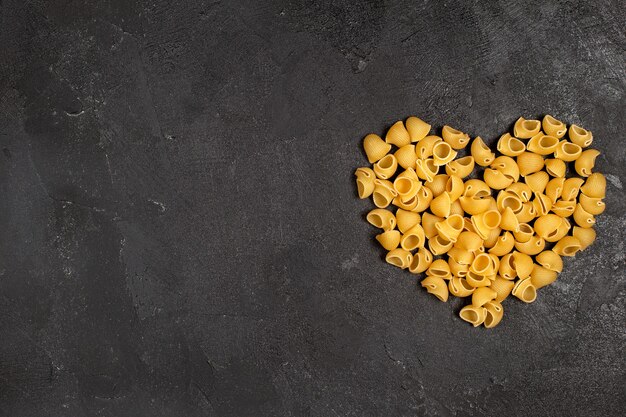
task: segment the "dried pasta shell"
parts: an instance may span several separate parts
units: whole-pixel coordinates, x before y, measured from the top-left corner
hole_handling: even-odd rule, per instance
[[[515,241],[513,236],[510,232],[506,231],[505,233],[498,237],[495,245],[490,249],[489,248],[489,253],[493,254],[497,256],[503,256],[508,253],[510,253],[514,246]]]
[[[428,276],[422,280],[421,285],[423,287],[427,290],[428,293],[432,294],[437,297],[440,301],[445,302],[447,301],[449,296],[448,287],[447,283],[441,278],[432,276]]]
[[[386,186],[379,181],[376,181],[376,185],[372,195],[374,204],[379,208],[383,208],[388,207],[397,195],[397,193],[393,187],[390,188]]]
[[[469,270],[469,265],[459,263],[455,260],[453,258],[449,257],[448,259],[448,263],[450,267],[451,272],[453,276],[461,277],[465,277],[467,274]],[[449,255],[450,251],[454,250],[456,248],[452,247],[448,253]]]
[[[593,136],[591,132],[574,124],[569,127],[568,134],[570,141],[574,143],[583,148],[590,146],[593,141]]]
[[[546,135],[540,132],[532,137],[529,141],[526,147],[528,151],[533,152],[540,155],[548,155],[554,153],[559,143],[559,139],[553,136]]]
[[[400,232],[396,230],[390,230],[376,236],[376,239],[381,245],[384,248],[388,251],[390,251],[397,248],[400,242]]]
[[[539,132],[541,128],[541,122],[537,120],[527,120],[521,117],[514,123],[514,136],[518,138],[525,139],[531,138]]]
[[[501,220],[499,226],[504,230],[508,230],[514,232],[519,231],[519,221],[512,209],[510,207],[506,207],[501,214]]]
[[[435,224],[438,234],[447,240],[454,242],[456,242],[458,237],[462,231],[463,227],[463,217],[457,214],[450,216],[444,220]]]
[[[527,175],[525,178],[525,183],[530,187],[533,192],[538,193],[543,193],[547,184],[550,179],[548,174],[544,171],[540,171],[533,174]]]
[[[496,243],[499,236],[502,230],[499,226],[489,231],[489,235],[487,237],[484,241],[484,247],[488,249],[492,248]]]
[[[503,313],[504,311],[502,306],[499,302],[491,301],[484,305],[486,312],[486,316],[484,322],[485,328],[492,328],[497,326],[501,321],[503,317]]]
[[[432,181],[435,175],[437,175],[440,166],[437,166],[432,158],[428,158],[426,159],[416,159],[416,172],[419,178],[426,181]]]
[[[412,211],[416,208],[419,201],[417,195],[409,196],[401,196],[397,195],[392,201],[392,204],[400,208],[408,211]]]
[[[477,288],[482,287],[486,287],[490,286],[492,281],[489,276],[477,274],[471,271],[471,268],[467,274],[465,278],[470,285]],[[495,275],[494,278],[495,280]]]
[[[532,202],[526,202],[522,204],[522,209],[516,215],[520,223],[527,223],[533,220],[537,216],[537,212]]]
[[[446,182],[445,187],[446,192],[448,193],[451,201],[455,201],[463,194],[464,190],[464,185],[463,180],[458,177],[454,175],[451,175]]]
[[[433,196],[432,192],[426,187],[421,187],[419,191],[417,192],[416,196],[417,200],[417,204],[415,208],[411,210],[419,213],[425,211],[429,207],[431,200],[432,202]]]
[[[526,223],[520,223],[519,228],[519,230],[514,232],[515,241],[522,243],[528,242],[533,235],[534,235],[534,231],[532,227]]]
[[[420,248],[417,252],[413,257],[409,267],[409,270],[411,273],[418,274],[426,271],[433,261],[433,257],[429,250],[425,248]]]
[[[590,214],[594,215],[598,215],[605,211],[606,207],[604,203],[601,198],[588,197],[584,194],[580,194],[579,198],[579,202],[581,206],[584,210]]]
[[[394,154],[398,164],[405,169],[410,168],[414,168],[416,163],[416,159],[417,159],[415,151],[415,145],[411,144],[400,147]]]
[[[549,239],[557,235],[557,232],[562,222],[562,218],[554,214],[547,214],[536,218],[534,225],[534,229],[537,234],[538,235],[547,240],[550,241]]]
[[[580,240],[573,236],[565,236],[555,244],[552,250],[559,255],[564,256],[574,256],[577,252],[581,250],[582,246]]]
[[[452,275],[450,268],[448,264],[444,259],[438,259],[433,261],[427,271],[427,275],[431,276],[435,276],[446,280],[451,279]]]
[[[391,211],[383,209],[374,209],[369,212],[366,217],[367,221],[374,226],[378,228],[382,229],[386,231],[393,230],[396,225],[396,219],[394,215]]]
[[[460,264],[469,266],[473,262],[475,255],[475,251],[471,251],[461,247],[457,246],[460,239],[458,239],[454,246],[448,252],[448,257],[456,262]]]
[[[542,125],[543,131],[547,134],[559,138],[559,139],[563,137],[567,131],[566,124],[556,119],[552,115],[547,115],[543,117]]]
[[[394,189],[397,191],[398,195],[404,198],[407,198],[415,196],[422,186],[422,184],[417,177],[416,173],[411,167],[404,171],[404,172],[397,176],[393,183]]]
[[[487,184],[483,181],[476,179],[471,179],[467,181],[466,180],[465,185],[464,196],[469,197],[479,198],[483,198],[491,196],[491,190]]]
[[[589,197],[598,198],[604,198],[606,195],[606,179],[603,174],[598,173],[594,173],[588,176],[583,186],[581,186],[580,191],[583,194]]]
[[[465,157],[459,158],[448,163],[445,168],[447,174],[451,176],[454,175],[462,179],[470,175],[474,168],[475,164],[474,158],[471,156],[467,156]]]
[[[490,148],[486,146],[486,145],[480,137],[476,137],[472,143],[471,148],[471,155],[474,159],[476,164],[483,167],[488,166],[495,160],[495,153],[491,152]]]
[[[435,165],[440,166],[445,165],[456,157],[457,152],[453,150],[449,143],[445,142],[438,142],[433,149],[433,157]]]
[[[526,303],[531,303],[535,301],[537,296],[536,288],[534,286],[530,278],[526,278],[518,281],[515,285],[512,291],[513,295],[518,298],[522,301]]]
[[[465,213],[459,200],[457,199],[458,200],[453,201],[450,209],[450,213],[451,215],[456,214],[463,216]]]
[[[432,200],[430,205],[430,209],[435,216],[444,217],[448,217],[450,214],[451,201],[449,193],[444,192]]]
[[[533,235],[526,243],[515,242],[515,248],[520,252],[527,255],[535,255],[539,253],[544,250],[545,246],[545,241],[541,236]]]
[[[409,133],[405,127],[402,121],[398,121],[392,125],[387,132],[385,139],[387,143],[395,145],[398,147],[402,147],[411,143],[411,139]]]
[[[398,228],[401,233],[405,233],[414,226],[420,224],[421,220],[420,214],[414,212],[401,209],[397,209],[395,216]]]
[[[579,145],[563,140],[558,145],[554,153],[555,157],[562,160],[566,162],[570,162],[576,160],[581,155],[582,151],[581,147]]]
[[[519,180],[520,175],[520,171],[517,162],[513,158],[506,156],[499,156],[491,163],[490,167],[498,171],[515,182]],[[489,184],[486,179],[485,183]]]
[[[594,225],[596,221],[594,216],[582,208],[581,204],[577,204],[573,214],[574,222],[580,227],[585,228],[589,228]]]
[[[497,295],[494,301],[500,303],[506,299],[510,294],[514,286],[514,282],[510,280],[505,279],[498,275],[495,280],[491,282],[490,288],[494,290]]]
[[[397,248],[389,252],[386,256],[386,262],[399,268],[404,269],[408,268],[411,263],[412,259],[412,254],[408,251],[401,248]]]
[[[526,148],[525,144],[523,142],[507,133],[505,133],[499,138],[497,145],[497,150],[504,155],[513,157],[518,155],[524,152]]]
[[[366,154],[367,158],[370,163],[374,163],[378,161],[388,154],[391,149],[391,145],[382,140],[379,135],[373,134],[368,134],[363,141],[363,147]]]
[[[544,166],[544,158],[540,155],[530,152],[524,152],[517,156],[517,166],[518,164],[520,174],[525,177],[529,175],[540,171]]]
[[[483,307],[476,307],[469,305],[462,308],[459,313],[460,318],[476,327],[480,326],[485,320],[487,314],[487,310]]]
[[[471,218],[473,226],[476,232],[482,239],[486,239],[489,235],[489,231],[499,226],[501,219],[500,213],[496,210],[490,210],[478,215],[473,215]]]
[[[576,200],[559,200],[551,207],[551,211],[555,214],[561,217],[568,217],[572,215],[575,209],[576,204]]]
[[[448,286],[449,292],[453,295],[457,297],[466,297],[471,295],[475,290],[475,288],[468,284],[466,279],[460,278],[462,277],[455,276],[448,282]]]
[[[532,192],[531,188],[527,184],[520,182],[515,182],[504,190],[510,193],[515,194],[522,203],[530,201],[532,197]]]
[[[439,235],[437,235],[429,239],[429,248],[433,255],[442,255],[452,248],[453,242],[447,240]]]
[[[566,172],[566,165],[564,161],[560,159],[546,159],[545,164],[546,172],[550,175],[554,177],[564,177]]]
[[[426,237],[430,239],[439,233],[436,227],[436,224],[444,220],[442,217],[439,217],[425,211],[422,216],[422,226],[424,229]]]
[[[567,235],[569,231],[571,228],[571,226],[567,218],[562,218],[562,221],[560,226],[557,232],[557,235],[552,239],[550,240],[556,241],[560,240],[562,238],[566,235]]]
[[[501,213],[506,207],[510,208],[514,213],[518,213],[522,208],[522,202],[520,198],[516,195],[512,193],[505,190],[498,193],[497,200],[497,208]]]
[[[368,198],[373,192],[375,187],[374,181],[376,177],[374,171],[369,168],[363,167],[357,169],[355,173],[358,193],[360,199]]]
[[[455,247],[459,248],[472,253],[477,253],[482,248],[483,244],[483,240],[477,233],[469,231],[462,231],[458,237],[455,243]]]
[[[469,143],[470,137],[466,134],[451,127],[447,125],[445,125],[442,130],[442,134],[443,140],[449,144],[452,148],[457,150],[465,147]]]
[[[435,135],[431,135],[425,137],[416,144],[416,154],[418,159],[426,159],[432,156],[434,146],[438,143],[442,141],[441,137]]]
[[[563,270],[563,262],[561,256],[555,252],[551,250],[547,250],[542,252],[536,256],[536,260],[540,265],[549,270],[559,273]]]
[[[418,118],[413,115],[406,120],[405,125],[410,137],[411,142],[418,142],[427,136],[431,129],[431,125]]]
[[[498,190],[503,189],[511,185],[514,181],[512,178],[508,177],[500,171],[493,169],[486,169],[484,172],[484,179],[488,186],[493,189]]]
[[[549,181],[546,187],[545,191],[545,195],[549,198],[552,203],[554,203],[561,197],[565,178],[554,178]]]
[[[589,149],[582,152],[579,157],[575,161],[575,169],[578,174],[583,177],[587,177],[591,174],[594,167],[596,158],[600,155],[599,151],[595,149]]]
[[[513,252],[505,255],[501,258],[498,273],[501,277],[507,280],[513,280],[517,275],[515,267],[515,261],[514,263]]]
[[[400,240],[400,246],[404,249],[408,251],[412,251],[419,248],[424,247],[426,240],[424,229],[420,224],[416,224],[403,235]]]
[[[398,166],[398,162],[395,156],[391,154],[389,154],[374,164],[373,170],[379,178],[384,180],[388,179],[394,175],[396,171]]]
[[[572,235],[579,240],[581,246],[579,250],[584,250],[595,241],[596,235],[596,231],[592,228],[582,228],[575,225],[573,229]]]
[[[569,178],[564,181],[562,189],[561,198],[568,201],[575,200],[578,195],[580,189],[584,182],[584,180],[580,178]]]
[[[536,289],[539,289],[548,285],[552,283],[557,279],[558,273],[555,271],[550,270],[539,265],[534,265],[533,269],[531,273],[530,278],[531,282]]]
[[[484,306],[488,302],[494,300],[497,296],[497,292],[489,287],[479,287],[473,292],[472,297],[472,305],[476,307],[480,307]]]
[[[533,200],[533,204],[538,216],[540,216],[548,214],[552,207],[552,200],[546,195],[542,193],[535,193],[535,199]]]
[[[432,181],[425,182],[424,185],[430,189],[433,193],[433,196],[436,197],[444,192],[446,187],[446,183],[449,177],[448,175],[444,174],[439,174],[434,176]]]
[[[478,253],[474,259],[470,267],[470,271],[478,275],[491,275],[495,273],[494,266],[491,258],[488,254],[484,253]]]
[[[517,276],[521,279],[523,279],[529,276],[532,270],[533,266],[533,261],[531,257],[527,254],[522,253],[517,251],[512,252],[513,262]]]

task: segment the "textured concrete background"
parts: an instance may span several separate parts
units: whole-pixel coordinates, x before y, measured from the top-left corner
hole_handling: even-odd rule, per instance
[[[623,413],[625,402],[625,326],[626,148],[623,2],[470,1],[332,2],[304,1],[44,1],[2,0],[0,12],[0,416],[379,416],[383,415],[494,416],[614,416]],[[416,287],[415,277],[386,265],[363,216],[371,205],[357,199],[352,170],[366,162],[359,145],[366,132],[381,132],[397,119],[416,114],[438,126],[447,123],[493,142],[519,115],[538,116],[548,113],[593,129],[600,169],[608,175],[607,211],[598,219],[598,243],[566,264],[563,275],[530,306],[510,299],[502,325],[492,331],[474,329],[457,318],[459,302],[443,304]]]

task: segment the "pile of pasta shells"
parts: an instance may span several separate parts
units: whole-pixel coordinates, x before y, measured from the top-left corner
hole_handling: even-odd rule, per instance
[[[375,238],[387,252],[385,259],[390,264],[416,274],[426,274],[419,284],[444,303],[450,295],[468,298],[469,303],[460,310],[459,317],[475,326],[496,327],[504,317],[503,301],[511,295],[526,303],[535,302],[539,289],[553,283],[563,268],[562,256],[572,257],[595,241],[595,216],[603,212],[606,183],[604,175],[592,171],[599,151],[589,148],[593,140],[592,132],[576,125],[569,126],[547,114],[542,120],[528,120],[521,117],[515,122],[512,134],[504,133],[497,142],[497,154],[492,151],[479,136],[472,139],[465,133],[445,125],[440,136],[431,134],[431,125],[415,116],[390,126],[384,139],[375,134],[368,134],[362,143],[371,167],[360,167],[355,171],[358,194],[362,200],[371,197],[376,208],[367,213],[367,221],[382,231]]]

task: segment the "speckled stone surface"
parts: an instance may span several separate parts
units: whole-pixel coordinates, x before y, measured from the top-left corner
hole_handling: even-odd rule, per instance
[[[0,6],[0,416],[618,416],[625,410],[625,327],[626,147],[625,143],[624,4],[618,1],[400,1],[396,2],[240,1],[44,1],[2,0]],[[382,132],[396,120],[416,113],[439,127],[447,123],[485,139],[490,144],[520,116],[537,117],[547,113],[591,129],[602,155],[597,163],[608,179],[606,212],[597,219],[598,242],[567,263],[557,283],[541,291],[535,304],[506,301],[504,322],[495,330],[473,329],[457,317],[460,301],[442,304],[416,286],[416,277],[386,265],[364,216],[371,204],[357,199],[352,172],[366,161],[359,144],[367,132]]]

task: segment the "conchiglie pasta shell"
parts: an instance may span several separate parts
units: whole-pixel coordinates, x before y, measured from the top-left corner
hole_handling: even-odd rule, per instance
[[[478,275],[490,275],[495,274],[496,270],[492,267],[494,266],[491,258],[488,254],[484,253],[478,253],[474,259],[470,267],[470,271]]]
[[[592,173],[586,180],[584,184],[580,187],[580,192],[589,197],[598,198],[604,198],[606,195],[606,179],[603,174],[597,173]]]
[[[442,255],[452,248],[453,242],[449,241],[438,235],[428,239],[429,249],[433,255]]]
[[[534,231],[532,227],[526,223],[520,223],[519,228],[519,230],[514,232],[515,241],[517,242],[524,243],[529,241],[533,235]]]
[[[469,305],[462,308],[459,313],[460,318],[476,327],[480,326],[484,321],[487,314],[487,310],[483,307],[476,307]]]
[[[523,142],[507,133],[505,133],[499,138],[497,145],[497,150],[504,155],[509,156],[516,156],[524,152],[526,148],[525,144]]]
[[[490,286],[492,281],[489,276],[477,274],[469,270],[465,278],[470,285],[477,288],[482,287],[486,287]],[[494,278],[495,280],[495,275]]]
[[[416,172],[419,178],[426,181],[432,181],[435,176],[438,172],[440,166],[437,166],[432,158],[425,159],[416,159]]]
[[[397,248],[399,244],[400,240],[400,232],[396,230],[390,230],[376,236],[376,239],[381,245],[384,248],[388,251],[390,251]]]
[[[455,158],[457,154],[447,142],[439,142],[434,146],[433,151],[433,157],[435,165],[440,166],[444,165],[451,161]]]
[[[531,282],[536,289],[539,289],[548,285],[552,283],[557,279],[558,273],[555,271],[550,270],[539,265],[534,265],[533,269],[530,276]]]
[[[400,240],[400,244],[402,248],[408,251],[412,251],[419,248],[424,247],[426,240],[425,234],[424,230],[420,224],[416,224],[403,235]]]
[[[442,142],[442,138],[438,136],[434,135],[430,135],[419,141],[416,145],[416,155],[418,159],[426,159],[432,156],[434,146],[438,143]]]
[[[535,199],[533,200],[533,204],[538,216],[540,216],[548,214],[552,207],[552,201],[547,195],[540,193],[535,193]]]
[[[429,250],[425,248],[420,248],[416,254],[413,257],[409,267],[409,270],[411,273],[418,274],[426,271],[433,261],[433,257]]]
[[[520,174],[519,168],[517,162],[513,158],[506,156],[499,156],[491,163],[490,167],[500,172],[507,177],[513,180],[513,182],[518,182]],[[488,184],[486,180],[484,182]]]
[[[562,200],[570,201],[575,200],[579,193],[579,191],[584,182],[584,180],[580,178],[569,178],[564,181],[561,196]]]
[[[476,137],[472,143],[471,148],[471,155],[474,159],[476,164],[483,167],[488,166],[494,161],[495,157],[495,153],[491,152],[490,148],[486,146],[484,142],[481,137]]]
[[[476,253],[482,249],[483,245],[483,240],[477,233],[469,231],[462,231],[458,237],[455,243],[455,247],[462,249],[471,253]],[[459,259],[456,260],[459,261]]]
[[[429,207],[431,200],[432,202],[433,196],[432,192],[426,187],[421,187],[419,191],[417,192],[416,196],[417,200],[417,204],[415,208],[411,210],[419,213],[425,211]]]
[[[446,261],[442,259],[438,259],[433,261],[427,271],[427,275],[431,276],[435,276],[446,280],[451,279],[452,275],[451,272],[450,267]]]
[[[412,168],[408,168],[408,169],[396,177],[393,183],[394,188],[397,192],[399,196],[406,198],[415,196],[422,186],[422,183],[418,180],[414,170]]]
[[[537,234],[538,235],[547,240],[550,241],[549,239],[557,235],[557,232],[562,222],[562,218],[554,214],[547,214],[536,218],[534,225],[534,229]]]
[[[402,121],[398,121],[391,126],[387,132],[385,139],[387,143],[395,145],[398,147],[402,147],[411,143],[411,139],[409,133],[405,127]]]
[[[517,156],[517,162],[519,169],[520,174],[525,177],[529,175],[540,171],[544,166],[544,159],[542,156],[535,153],[528,152],[524,152]]]
[[[358,178],[362,178],[371,179],[372,181],[376,179],[376,178],[375,174],[373,170],[367,167],[359,167],[361,168],[357,168],[355,172],[355,176]]]
[[[418,142],[427,136],[430,131],[431,125],[416,117],[412,116],[406,120],[405,125],[410,137],[411,142]]]
[[[599,151],[595,149],[588,149],[581,153],[581,154],[575,161],[575,169],[578,174],[583,177],[587,177],[591,174],[594,167],[596,158],[600,155]]]
[[[513,263],[517,275],[521,280],[529,276],[532,270],[533,266],[533,261],[531,257],[527,254],[522,253],[517,251],[512,252],[513,259]]]
[[[449,292],[453,295],[457,297],[466,297],[471,295],[475,290],[475,288],[468,284],[466,280],[460,277],[455,276],[448,282],[448,286]]]
[[[469,267],[472,263],[474,259],[474,255],[475,251],[470,251],[466,249],[457,246],[459,239],[457,241],[453,247],[447,253],[450,260],[453,260],[458,263]]]
[[[511,185],[515,181],[511,178],[506,176],[501,172],[493,169],[486,169],[484,172],[484,179],[489,187],[496,190],[500,190],[505,188]]]
[[[445,186],[445,190],[449,195],[451,201],[455,201],[463,194],[464,190],[464,185],[463,181],[458,176],[452,175],[447,179]]]
[[[451,176],[454,175],[462,179],[470,175],[474,168],[475,164],[474,158],[471,156],[467,156],[465,157],[459,158],[448,163],[445,168],[447,174]]]
[[[399,165],[406,169],[415,167],[416,159],[417,159],[415,151],[415,145],[410,144],[400,147],[394,154],[395,157]]]
[[[540,132],[532,137],[529,141],[527,145],[528,151],[541,155],[549,155],[555,151],[559,143],[559,139],[553,136],[546,135]]]
[[[404,196],[397,196],[392,200],[392,204],[400,208],[408,211],[412,211],[416,208],[418,203],[418,199],[417,195],[416,195],[406,197]]]
[[[395,190],[388,188],[378,183],[375,187],[372,195],[374,204],[379,208],[384,208],[388,207],[396,196]]]
[[[470,179],[465,182],[464,196],[469,197],[482,198],[491,196],[491,190],[487,184],[483,181],[476,179]]]
[[[524,183],[520,182],[516,182],[510,186],[505,189],[508,193],[511,193],[517,196],[521,202],[529,202],[532,197],[532,191],[528,185]]]
[[[447,283],[441,278],[432,276],[428,276],[422,280],[421,285],[423,287],[427,290],[428,293],[432,294],[437,297],[440,301],[445,302],[447,301],[449,296],[448,287]]]
[[[545,249],[545,240],[539,236],[533,235],[526,243],[515,242],[515,246],[516,250],[524,254],[533,256],[539,253]]]
[[[509,207],[514,213],[518,213],[523,207],[521,199],[516,195],[505,190],[498,193],[497,200],[497,208],[501,213],[505,208]]]
[[[566,125],[562,122],[556,119],[550,115],[546,115],[542,122],[542,127],[544,132],[549,135],[554,136],[560,139],[564,136],[567,131]]]
[[[513,295],[518,298],[522,301],[526,303],[531,303],[535,301],[537,296],[536,288],[534,286],[530,278],[526,278],[518,281],[515,285],[512,291]]]
[[[574,256],[577,252],[581,250],[582,246],[578,238],[571,236],[565,236],[555,244],[552,250],[559,255],[564,256]]]
[[[459,263],[455,260],[453,258],[449,257],[448,259],[448,263],[450,267],[451,272],[453,276],[461,277],[465,277],[467,274],[469,270],[469,265]],[[454,250],[456,248],[452,247],[448,253],[449,255],[450,251]]]
[[[569,127],[568,134],[570,141],[576,144],[582,148],[587,147],[593,142],[593,136],[591,132],[574,124]]]
[[[562,218],[562,221],[560,226],[555,237],[550,240],[553,241],[557,241],[561,239],[568,234],[568,233],[571,228],[571,226],[567,218]]]
[[[502,230],[499,226],[489,231],[489,235],[487,237],[484,241],[484,247],[489,249],[495,246]]]
[[[462,231],[463,227],[463,217],[459,215],[451,215],[446,219],[442,221],[435,224],[438,234],[447,240],[454,242],[456,242],[458,237]]]
[[[555,150],[554,155],[556,158],[561,159],[566,162],[570,162],[576,160],[581,155],[582,151],[581,147],[578,145],[564,140],[560,142]]]
[[[394,215],[391,211],[383,209],[374,209],[369,212],[366,217],[367,221],[374,226],[378,228],[382,229],[386,231],[393,230],[396,225],[396,219]]]
[[[378,161],[388,154],[391,149],[391,145],[382,140],[378,135],[372,134],[368,134],[363,141],[363,147],[369,162],[374,163]]]
[[[502,320],[504,311],[502,306],[499,302],[491,301],[483,305],[486,310],[486,316],[484,322],[485,328],[492,328],[497,326]]]
[[[375,186],[375,175],[374,171],[369,168],[362,167],[357,169],[355,173],[356,179],[357,187],[359,198],[363,199],[369,197],[373,193]]]
[[[555,202],[561,197],[565,178],[554,178],[549,181],[547,185],[545,190],[545,194],[550,200],[553,204]]]
[[[488,302],[494,300],[497,296],[497,292],[489,287],[479,287],[473,292],[472,297],[472,305],[476,307],[480,307],[484,306]]]
[[[374,171],[379,178],[384,180],[388,179],[394,175],[397,169],[398,165],[397,159],[393,154],[389,154],[374,164]]]
[[[404,269],[408,268],[411,263],[412,259],[412,254],[408,251],[401,248],[397,248],[389,252],[386,256],[386,262],[399,268]]]
[[[596,238],[596,231],[592,228],[582,228],[575,225],[573,229],[572,235],[579,240],[581,246],[580,250],[584,250],[594,242]]]
[[[585,228],[589,228],[594,225],[596,221],[594,216],[582,208],[581,204],[577,204],[573,214],[574,222],[580,227]]]
[[[450,214],[451,200],[448,192],[444,192],[437,197],[432,200],[430,205],[430,209],[435,216],[444,217],[448,217]]]
[[[398,229],[401,233],[405,233],[414,226],[420,224],[421,218],[420,214],[414,212],[401,209],[398,209],[395,214]]]
[[[506,207],[501,214],[501,220],[499,225],[503,230],[507,230],[515,232],[519,230],[519,222],[515,214],[510,207]]]
[[[439,217],[425,211],[422,216],[422,220],[421,224],[425,232],[425,236],[430,239],[438,234],[438,231],[436,227],[436,224],[444,220],[442,217]]]
[[[521,117],[514,123],[514,136],[518,138],[525,139],[531,138],[539,132],[541,128],[541,123],[537,120],[527,120]]]
[[[559,273],[563,270],[563,262],[561,256],[555,252],[551,250],[547,250],[542,252],[536,256],[536,260],[540,265],[549,270]]]
[[[537,212],[532,202],[526,202],[522,204],[522,209],[516,215],[520,223],[527,223],[533,220],[537,216]]]
[[[566,165],[564,161],[560,159],[546,159],[545,164],[546,172],[550,175],[554,177],[564,177],[566,172]]]
[[[510,253],[514,246],[515,241],[512,234],[507,231],[498,238],[495,245],[490,249],[489,248],[489,253],[493,254],[497,256],[503,256],[508,253]]]
[[[547,184],[550,179],[548,173],[541,171],[536,173],[525,176],[525,183],[530,187],[533,192],[538,193],[543,193]]]
[[[597,198],[589,197],[584,194],[580,194],[579,198],[579,202],[582,208],[587,212],[593,215],[598,215],[605,211],[605,204],[601,198]]]
[[[449,177],[448,175],[444,174],[439,174],[433,177],[432,181],[425,182],[424,185],[432,191],[435,198],[444,192],[446,187],[446,183]]]
[[[490,288],[494,290],[497,295],[494,301],[500,303],[506,299],[510,294],[514,286],[514,282],[510,280],[505,279],[498,275],[495,280],[491,282]]]
[[[465,147],[469,143],[470,137],[466,134],[451,127],[447,125],[445,125],[442,130],[442,134],[443,140],[449,144],[452,148],[457,150]]]
[[[490,210],[478,215],[473,215],[471,218],[473,227],[478,235],[483,239],[487,239],[489,236],[490,230],[497,228],[500,224],[501,220],[501,214],[496,210]]]
[[[463,216],[465,213],[459,200],[458,199],[453,202],[452,203],[450,210],[450,214],[452,215],[457,214]]]
[[[513,252],[505,255],[501,258],[498,273],[501,277],[507,280],[513,280],[517,275],[515,267],[515,261],[514,263]]]

